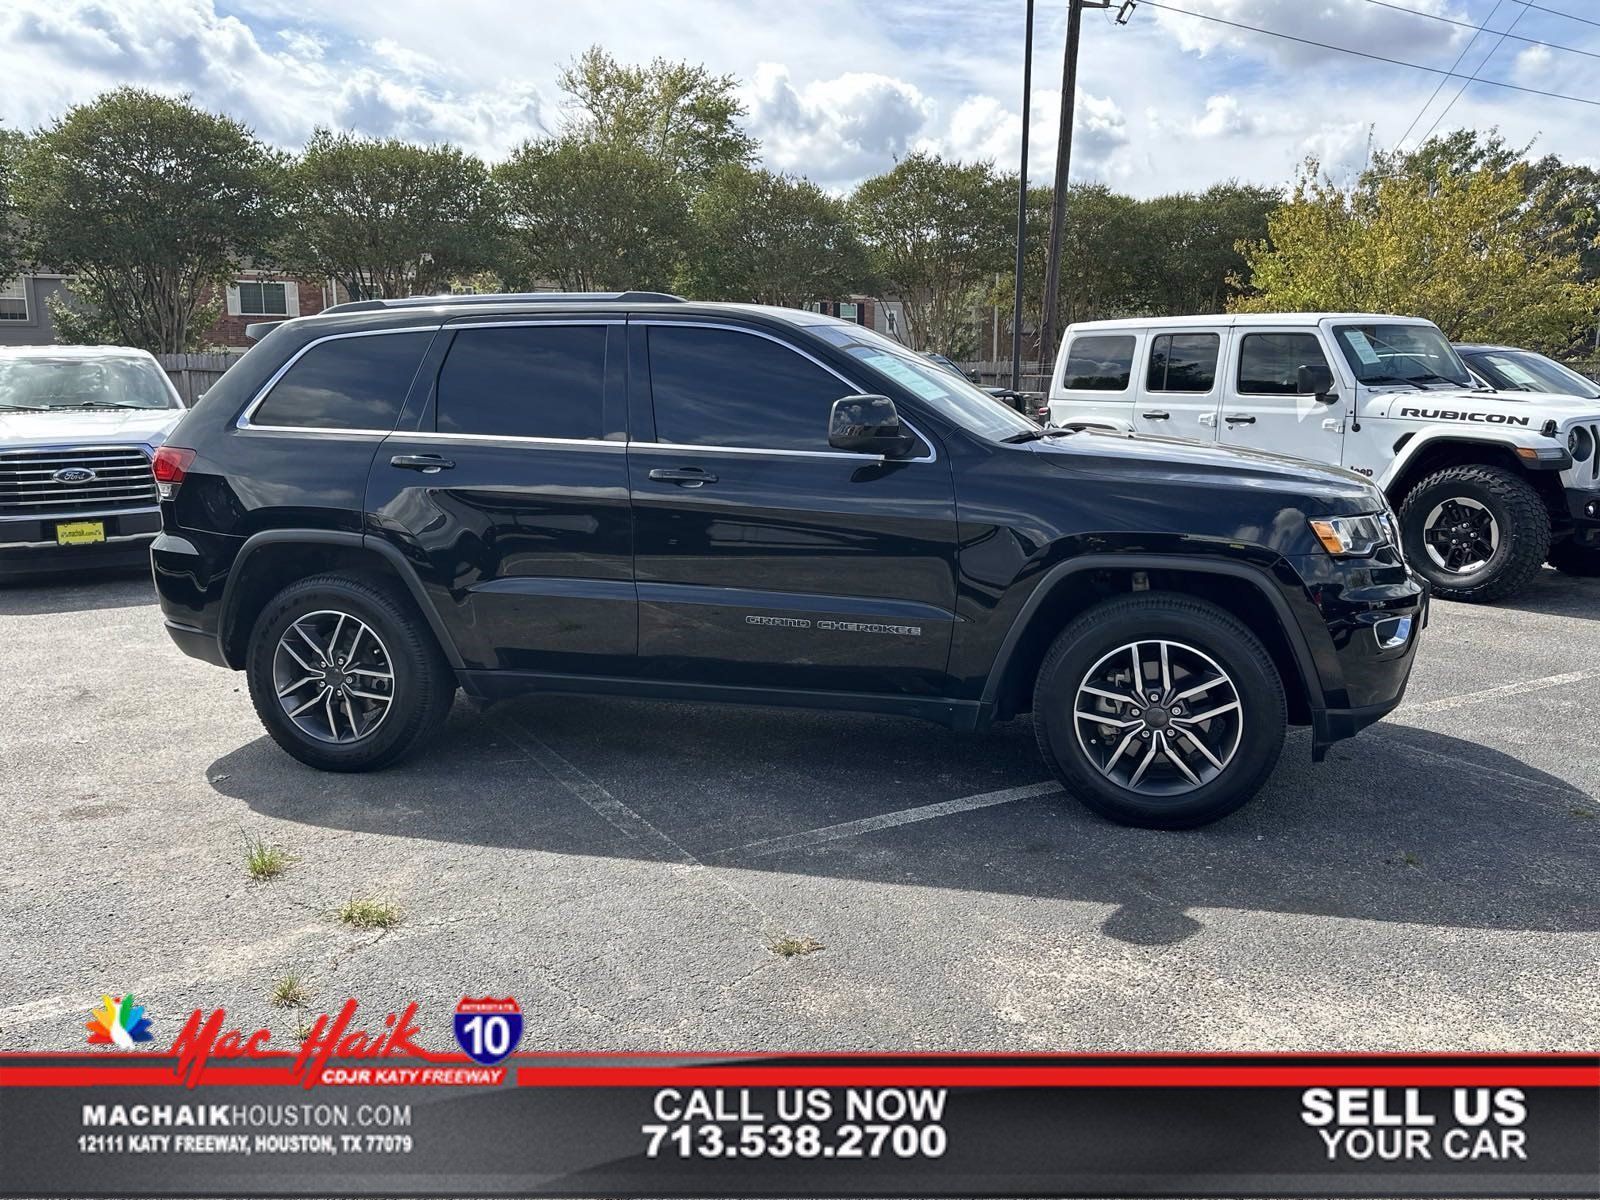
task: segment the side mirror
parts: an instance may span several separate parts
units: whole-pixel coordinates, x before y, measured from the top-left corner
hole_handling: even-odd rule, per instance
[[[893,400],[883,395],[849,395],[834,401],[830,414],[828,444],[835,449],[851,452],[880,454],[891,458],[906,449],[909,439],[902,427]]]
[[[1321,402],[1330,403],[1337,399],[1336,395],[1330,399],[1329,395],[1333,390],[1334,382],[1331,370],[1324,362],[1316,364],[1301,364],[1297,369],[1297,389],[1299,393],[1313,395]]]

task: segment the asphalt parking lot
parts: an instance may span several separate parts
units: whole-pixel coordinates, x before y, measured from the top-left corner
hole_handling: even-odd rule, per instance
[[[263,735],[238,676],[183,657],[163,634],[149,581],[137,575],[0,588],[0,1047],[77,1049],[91,1004],[104,992],[134,992],[164,1046],[192,1008],[224,1005],[246,1030],[265,1024],[290,1040],[301,1016],[269,1004],[269,990],[290,971],[306,978],[313,1010],[354,997],[378,1012],[419,1001],[424,1044],[451,1046],[449,1015],[461,995],[515,995],[526,1015],[525,1049],[1595,1049],[1600,1046],[1600,775],[1600,582],[1546,573],[1527,596],[1494,608],[1438,603],[1406,704],[1393,717],[1313,766],[1306,733],[1294,732],[1270,787],[1237,816],[1184,835],[1124,829],[1097,820],[1049,784],[1026,721],[978,737],[894,718],[560,697],[532,698],[481,710],[459,699],[446,735],[418,760],[375,776],[322,775],[291,760]],[[401,915],[391,930],[355,931],[334,914],[354,896],[386,899]],[[253,883],[244,866],[246,835],[283,847],[292,859],[279,879]],[[808,939],[823,948],[786,957],[773,950]]]

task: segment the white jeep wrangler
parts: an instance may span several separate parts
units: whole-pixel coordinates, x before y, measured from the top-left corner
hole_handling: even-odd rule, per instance
[[[1443,598],[1484,602],[1509,596],[1529,582],[1546,560],[1572,574],[1600,574],[1600,401],[1526,392],[1481,390],[1438,327],[1424,320],[1382,314],[1248,314],[1087,322],[1069,326],[1053,373],[1048,406],[1055,426],[1213,442],[1342,466],[1378,483],[1397,512],[1406,557]]]

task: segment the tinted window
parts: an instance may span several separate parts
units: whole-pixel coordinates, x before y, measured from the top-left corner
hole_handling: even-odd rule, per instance
[[[1127,388],[1130,377],[1135,341],[1132,335],[1090,335],[1076,337],[1071,344],[1062,382],[1063,389],[1076,390],[1122,391]]]
[[[1298,367],[1302,365],[1328,365],[1317,335],[1301,333],[1254,333],[1244,336],[1241,348],[1239,374],[1239,392],[1246,394],[1299,394]]]
[[[463,329],[457,333],[438,377],[435,427],[441,432],[573,439],[602,437],[602,406],[607,327],[602,325],[554,325]]]
[[[1213,386],[1221,338],[1216,333],[1158,335],[1153,339],[1146,385],[1149,391],[1209,392]]]
[[[651,384],[658,440],[691,445],[734,446],[796,450],[826,450],[829,415],[833,401],[854,391],[849,385],[792,349],[762,337],[732,331],[697,327],[653,326],[649,331]]]
[[[278,381],[250,420],[255,425],[340,429],[366,429],[388,431],[394,427],[420,360],[433,335],[429,332],[338,338],[315,345],[303,354]]]

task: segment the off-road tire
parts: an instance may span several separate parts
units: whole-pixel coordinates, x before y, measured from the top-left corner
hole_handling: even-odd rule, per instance
[[[1561,543],[1551,549],[1548,559],[1549,563],[1563,573],[1575,577],[1600,577],[1600,545],[1580,545],[1569,540]]]
[[[411,600],[396,586],[335,574],[307,578],[285,587],[266,604],[251,630],[245,668],[253,704],[269,735],[289,754],[312,767],[334,772],[362,772],[392,765],[419,748],[442,727],[453,703],[456,679],[433,634]],[[393,700],[383,720],[366,736],[347,743],[320,742],[307,735],[287,715],[277,696],[273,664],[279,640],[293,623],[308,614],[328,610],[347,613],[368,625],[385,646],[393,677]]]
[[[1160,829],[1190,829],[1219,820],[1249,801],[1273,770],[1281,750],[1288,722],[1283,683],[1266,648],[1244,625],[1213,603],[1179,593],[1151,592],[1104,601],[1078,616],[1057,635],[1038,671],[1033,704],[1034,726],[1041,756],[1069,793],[1097,814],[1121,824]],[[1237,747],[1219,775],[1182,796],[1153,798],[1131,791],[1106,776],[1084,751],[1075,724],[1079,688],[1093,665],[1123,644],[1145,640],[1168,640],[1197,650],[1213,659],[1232,681],[1244,713]]]
[[[1547,507],[1538,492],[1525,478],[1504,469],[1482,465],[1465,465],[1444,469],[1423,479],[1407,493],[1399,509],[1400,534],[1406,559],[1414,570],[1428,580],[1437,598],[1482,604],[1509,597],[1528,585],[1540,570],[1550,552],[1551,527]],[[1472,573],[1446,571],[1430,557],[1423,540],[1423,524],[1436,506],[1458,496],[1473,500],[1489,511],[1500,531],[1500,542],[1486,564]]]

